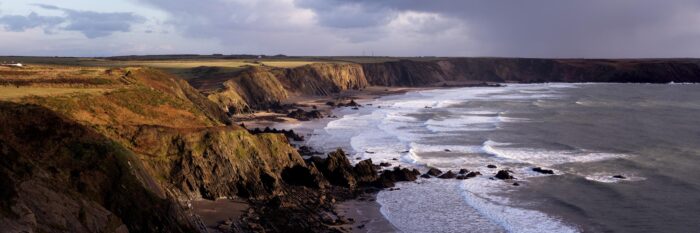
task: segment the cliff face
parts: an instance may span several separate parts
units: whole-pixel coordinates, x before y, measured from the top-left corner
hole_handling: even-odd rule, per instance
[[[363,64],[364,73],[371,85],[400,86],[426,86],[448,81],[456,81],[523,82],[527,83],[534,82],[646,82],[652,83],[683,82],[700,82],[700,67],[697,61],[689,60],[588,60],[566,59],[528,59],[506,58],[455,58],[435,61],[411,61],[405,60],[393,62]]]
[[[177,204],[157,194],[159,187],[146,184],[155,182],[140,169],[141,163],[137,156],[113,141],[90,129],[43,107],[8,103],[0,103],[0,150],[0,182],[2,186],[0,204],[2,213],[0,220],[3,230],[35,232],[153,232],[161,231],[172,232],[190,232],[194,229]]]
[[[545,82],[635,82],[654,83],[681,82],[700,82],[700,62],[696,60],[610,60],[491,58],[448,58],[428,61],[403,60],[377,63],[356,64],[352,63],[319,63],[293,68],[251,68],[223,83],[225,88],[209,95],[209,99],[218,104],[220,108],[232,113],[245,112],[255,109],[265,109],[273,107],[287,99],[289,95],[309,95],[326,96],[349,90],[362,89],[371,86],[391,86],[414,87],[439,86],[445,84],[465,82],[518,82],[522,83]]]
[[[358,64],[312,64],[304,66],[290,69],[278,70],[276,77],[283,83],[285,88],[294,93],[310,95],[319,95],[323,96],[348,90],[354,90],[366,88],[369,84],[364,74],[362,66]]]
[[[152,126],[140,126],[124,132],[122,136],[127,139],[126,146],[141,156],[145,168],[155,177],[159,177],[161,185],[171,187],[175,195],[190,198],[196,198],[201,197],[209,199],[238,196],[248,198],[263,198],[277,193],[280,189],[281,179],[280,175],[284,169],[296,166],[303,166],[304,162],[295,149],[288,144],[285,137],[280,134],[269,134],[251,135],[247,130],[232,126],[197,129],[180,129]]]
[[[299,95],[317,95],[324,96],[348,90],[354,90],[366,88],[369,84],[365,76],[361,65],[357,64],[312,64],[300,67],[285,69],[278,69],[259,67],[251,67],[231,78],[223,83],[224,88],[208,95],[208,98],[222,109],[232,114],[236,113],[247,112],[253,109],[264,109],[275,108],[288,98],[290,94]]]
[[[214,104],[183,81],[159,71],[145,69],[128,71],[122,78],[126,85],[103,94],[77,94],[43,97],[28,97],[18,101],[26,104],[0,102],[0,164],[0,196],[0,224],[11,229],[45,232],[165,232],[195,232],[196,225],[180,201],[200,197],[211,199],[236,196],[260,200],[280,193],[283,185],[282,172],[294,166],[313,173],[283,135],[273,134],[253,135],[238,126],[224,126],[225,114]]]

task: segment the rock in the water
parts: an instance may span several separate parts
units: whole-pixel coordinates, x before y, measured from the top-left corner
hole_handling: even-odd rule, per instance
[[[510,175],[509,171],[505,170],[499,170],[495,177],[496,178],[503,180],[508,179],[513,179],[515,178],[511,175]]]
[[[433,178],[429,175],[427,174],[423,174],[419,177],[426,178]]]
[[[438,176],[442,174],[443,172],[440,170],[436,168],[430,168],[426,174],[433,176]]]
[[[486,168],[497,168],[497,166],[495,165],[490,164],[486,166],[488,167]]]
[[[386,162],[381,162],[379,165],[382,167],[389,167],[392,165],[390,163]]]
[[[544,169],[540,167],[536,167],[532,169],[533,171],[538,172],[544,174],[554,174],[554,170]]]
[[[467,174],[469,171],[466,169],[460,169],[459,174]]]
[[[468,177],[466,178],[471,178],[475,177],[479,175],[481,175],[481,173],[479,172],[470,172],[464,176]]]
[[[519,186],[521,185],[517,182],[515,182],[514,181],[513,186]]]
[[[455,175],[450,169],[449,171],[439,176],[438,178],[445,179],[451,179],[456,177],[456,173]]]
[[[626,179],[626,177],[622,175],[614,175],[613,178],[620,179]]]
[[[363,183],[367,183],[372,182],[378,178],[377,171],[377,170],[373,163],[371,159],[367,159],[357,163],[353,169],[355,174],[355,177],[357,181]]]
[[[385,188],[394,187],[394,182],[405,181],[415,181],[420,173],[419,171],[415,169],[411,170],[404,168],[395,167],[393,170],[387,170],[383,171],[379,177],[375,182],[375,186],[381,188]]]

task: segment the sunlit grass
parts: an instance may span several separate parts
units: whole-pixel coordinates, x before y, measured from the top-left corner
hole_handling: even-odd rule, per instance
[[[67,88],[59,87],[24,87],[4,86],[0,86],[0,100],[11,100],[29,96],[54,96],[70,94],[78,93],[99,94],[104,93],[110,90],[105,88],[73,88],[65,87]]]

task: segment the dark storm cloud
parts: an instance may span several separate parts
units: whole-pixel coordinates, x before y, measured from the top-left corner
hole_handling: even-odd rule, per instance
[[[699,0],[540,0],[370,0],[203,0],[194,2],[185,0],[136,0],[169,14],[169,23],[180,35],[219,40],[222,45],[258,51],[287,52],[334,55],[330,52],[357,53],[366,49],[390,55],[506,56],[535,57],[700,57],[700,4]]]
[[[673,0],[669,1],[647,0],[602,0],[568,1],[551,0],[469,1],[435,0],[431,1],[417,0],[387,0],[383,1],[363,0],[330,1],[310,0],[297,0],[297,5],[318,12],[333,12],[346,6],[352,6],[362,9],[371,9],[372,14],[387,15],[405,11],[428,12],[461,19],[469,29],[470,36],[483,48],[485,55],[512,56],[562,57],[593,56],[671,56],[700,55],[700,24],[700,1],[692,0]],[[320,23],[329,26],[349,24],[356,18],[363,18],[363,13],[354,14],[350,12],[342,17],[319,17]]]
[[[65,16],[41,16],[33,12],[26,16],[18,15],[7,15],[0,17],[0,24],[4,25],[6,29],[13,31],[23,31],[32,28],[41,28],[48,32],[57,29],[68,31],[76,31],[81,33],[88,38],[94,38],[108,36],[115,32],[128,32],[133,24],[145,22],[145,18],[129,13],[105,13],[89,11],[81,11],[57,7],[52,5],[40,4],[35,5],[41,8],[48,10],[54,10],[63,12]]]

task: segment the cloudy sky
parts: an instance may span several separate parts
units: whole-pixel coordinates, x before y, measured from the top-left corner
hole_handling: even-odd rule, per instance
[[[633,57],[700,57],[700,0],[400,0],[59,0],[0,0],[0,55],[95,56],[189,53],[320,55],[453,56],[465,56],[610,58]]]

